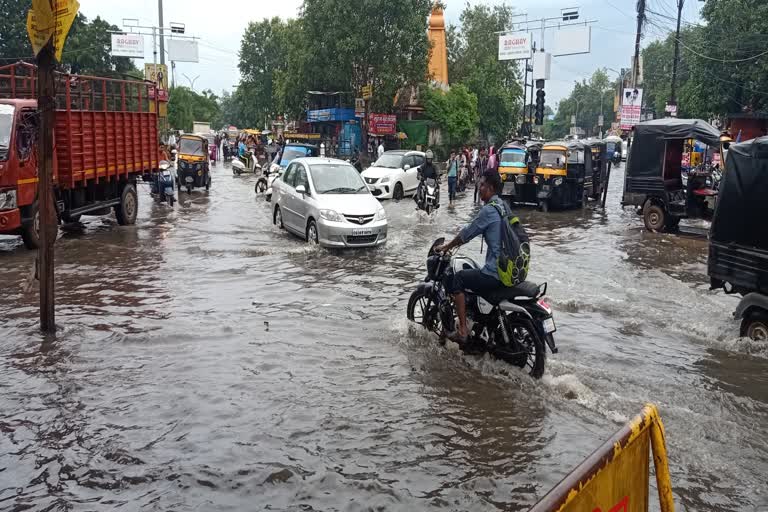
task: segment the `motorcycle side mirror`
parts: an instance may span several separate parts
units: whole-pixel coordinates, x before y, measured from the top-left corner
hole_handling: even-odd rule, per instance
[[[296,192],[301,194],[304,195],[307,193],[306,189],[304,185],[300,185],[296,187]]]
[[[428,255],[429,256],[435,255],[435,247],[442,245],[446,242],[444,237],[441,237],[435,240],[430,248]]]

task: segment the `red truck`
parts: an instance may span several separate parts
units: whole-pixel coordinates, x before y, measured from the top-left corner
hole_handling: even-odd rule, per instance
[[[136,179],[159,168],[158,105],[151,82],[74,75],[56,73],[53,193],[59,222],[75,222],[83,215],[107,215],[114,209],[118,224],[125,225],[135,224],[138,207]],[[33,65],[21,62],[0,67],[0,234],[21,236],[26,246],[32,250],[39,246],[38,176],[37,147],[39,116],[35,99],[36,83],[36,69]]]

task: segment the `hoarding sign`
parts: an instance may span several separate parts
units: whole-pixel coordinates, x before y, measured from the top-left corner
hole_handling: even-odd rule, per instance
[[[358,118],[364,118],[365,116],[365,100],[362,98],[355,98],[355,117]]]
[[[591,49],[591,26],[580,26],[578,27],[569,27],[566,29],[561,29],[555,32],[553,56],[559,56],[590,53]]]
[[[198,48],[198,44],[195,40],[181,39],[167,39],[169,60],[176,62],[191,62],[195,63],[199,62]]]
[[[633,88],[626,88],[623,90],[621,111],[621,126],[622,130],[629,130],[641,121],[641,107],[642,103],[643,89]]]
[[[371,113],[369,117],[369,132],[378,135],[392,135],[396,133],[396,115],[392,114],[387,114]]]
[[[144,59],[144,39],[142,35],[136,34],[111,34],[111,55],[114,57],[126,57]]]
[[[513,60],[530,59],[532,55],[532,44],[533,38],[532,33],[521,33],[505,34],[499,36],[499,41],[498,60],[502,61],[507,60]]]
[[[167,66],[163,64],[157,64],[145,63],[145,79],[156,83],[158,91],[157,94],[158,101],[168,101],[168,83]],[[155,95],[155,87],[150,87],[150,99],[154,99]]]

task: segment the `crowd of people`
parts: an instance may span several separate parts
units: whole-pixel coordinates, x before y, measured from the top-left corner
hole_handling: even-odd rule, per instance
[[[449,158],[446,163],[449,198],[449,206],[452,206],[456,196],[456,192],[463,188],[462,184],[474,183],[474,202],[477,203],[479,199],[479,191],[478,184],[482,175],[487,171],[498,171],[498,160],[495,147],[491,145],[489,147],[469,145],[463,146],[460,150],[452,149]]]

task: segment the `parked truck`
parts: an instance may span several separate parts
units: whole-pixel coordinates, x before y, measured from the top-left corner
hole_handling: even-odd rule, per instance
[[[83,215],[109,215],[113,209],[119,225],[135,224],[138,209],[137,180],[143,175],[157,171],[159,166],[157,103],[151,82],[73,75],[57,73],[55,79],[56,95],[55,108],[53,193],[58,222],[75,222]],[[38,136],[39,118],[35,96],[36,66],[21,62],[0,67],[0,234],[21,236],[27,248],[39,248],[38,159]]]

